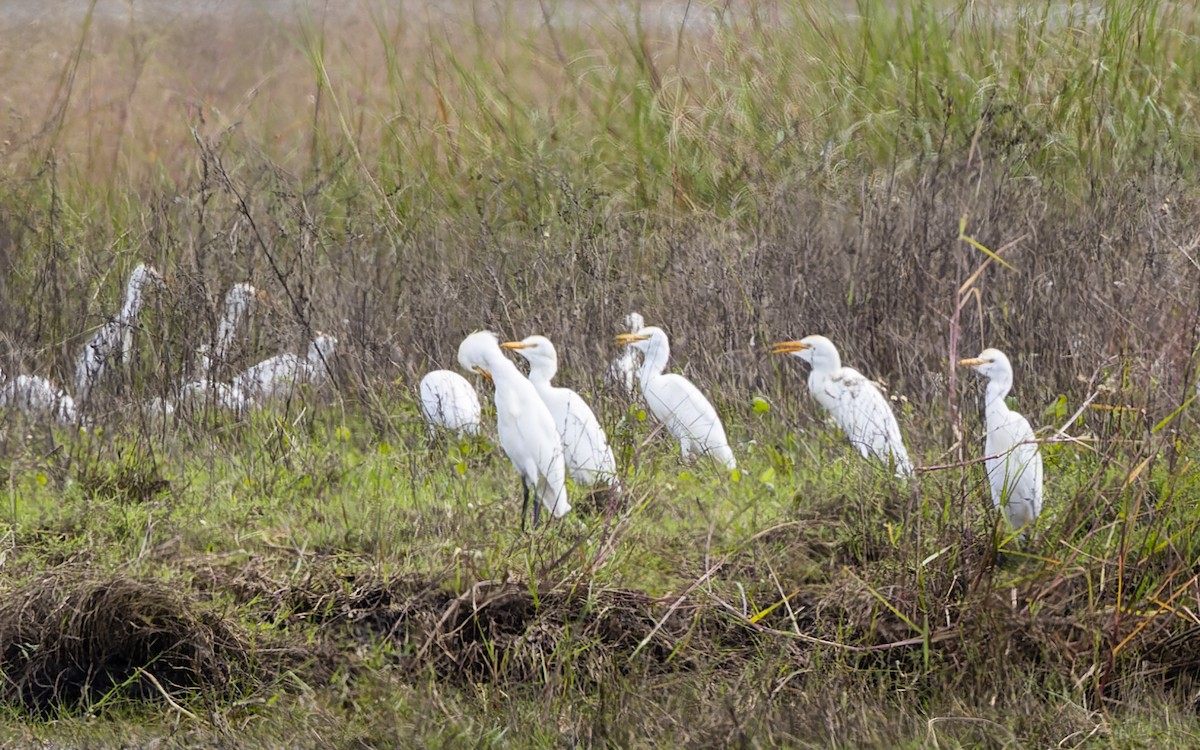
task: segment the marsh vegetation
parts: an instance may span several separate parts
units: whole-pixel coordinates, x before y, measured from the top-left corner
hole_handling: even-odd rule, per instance
[[[563,747],[1186,747],[1194,745],[1200,652],[1200,426],[1194,401],[1200,327],[1199,16],[1189,5],[1142,0],[1075,3],[807,2],[720,5],[476,4],[439,12],[365,2],[336,12],[145,13],[136,5],[41,17],[0,16],[12,43],[0,50],[0,369],[69,383],[81,346],[115,311],[128,270],[150,262],[167,277],[142,314],[133,360],[121,379],[91,399],[86,432],[6,413],[0,423],[0,742],[41,747]],[[421,374],[454,365],[458,342],[478,328],[553,338],[562,362],[556,381],[585,395],[608,432],[626,492],[617,498],[570,488],[573,513],[533,535],[519,533],[520,488],[492,433],[461,442],[428,437],[415,398]],[[343,345],[331,383],[240,416],[200,409],[163,421],[139,408],[194,373],[196,349],[213,340],[223,290],[247,280],[267,294],[230,363],[241,367],[331,332]],[[640,405],[604,379],[625,314],[635,310],[670,333],[673,365],[703,387],[723,417],[739,470],[683,464]],[[1014,402],[1044,440],[1046,509],[1025,545],[1004,535],[981,469],[980,387],[952,364],[991,345],[1005,350],[1016,372]],[[802,368],[769,355],[770,342],[819,332],[836,341],[845,361],[886,384],[918,476],[907,484],[857,456],[806,395]]]

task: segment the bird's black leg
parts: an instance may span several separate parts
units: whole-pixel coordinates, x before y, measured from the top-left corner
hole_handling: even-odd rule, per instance
[[[521,531],[524,533],[526,529],[526,515],[529,503],[530,493],[527,482],[523,476],[522,478],[523,500],[521,515]],[[535,507],[535,515],[536,513],[536,505]]]
[[[533,527],[535,531],[538,527],[542,503],[536,498],[534,499],[533,516]]]

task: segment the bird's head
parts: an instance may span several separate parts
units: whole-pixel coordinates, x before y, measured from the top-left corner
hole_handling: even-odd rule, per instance
[[[615,339],[617,344],[624,346],[630,346],[645,353],[653,347],[664,346],[668,340],[664,330],[654,326],[642,327],[637,332],[619,334]]]
[[[338,351],[339,343],[337,337],[317,331],[316,334],[310,343],[309,354],[310,359],[330,361]]]
[[[834,368],[840,367],[840,357],[835,346],[828,338],[818,335],[812,335],[799,340],[785,341],[777,343],[771,347],[772,354],[791,354],[817,367],[824,365],[832,366]]]
[[[996,349],[988,348],[981,352],[977,357],[959,360],[959,366],[972,368],[979,374],[990,379],[1006,376],[1011,380],[1012,372],[1011,365],[1006,355]]]
[[[493,380],[490,363],[493,358],[499,355],[499,341],[497,335],[490,331],[477,331],[467,336],[461,343],[458,350],[458,360],[461,367],[466,371],[480,374],[489,380]]]
[[[543,336],[534,335],[519,341],[511,341],[500,344],[502,349],[516,352],[532,364],[540,362],[557,365],[557,354],[554,346],[550,340]]]
[[[144,263],[137,265],[131,273],[129,281],[129,286],[143,287],[147,284],[153,284],[157,286],[164,284],[164,277],[156,268]]]

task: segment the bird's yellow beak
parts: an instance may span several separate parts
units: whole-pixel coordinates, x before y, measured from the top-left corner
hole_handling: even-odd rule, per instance
[[[788,354],[809,349],[812,347],[808,344],[798,341],[785,341],[772,345],[771,354]]]
[[[500,344],[500,348],[508,350],[521,350],[529,348],[533,348],[537,345],[526,344],[520,341],[511,341]]]
[[[485,378],[490,381],[494,382],[491,373],[481,367],[476,366],[474,369]]]
[[[615,338],[616,343],[620,345],[627,345],[638,342],[648,340],[649,336],[633,333],[623,333],[617,335]]]
[[[958,362],[958,365],[964,367],[975,367],[981,365],[986,364],[987,360],[980,358],[969,358],[967,359],[963,359]]]

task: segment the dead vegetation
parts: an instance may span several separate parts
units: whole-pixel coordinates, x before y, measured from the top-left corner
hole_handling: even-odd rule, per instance
[[[565,689],[586,691],[636,673],[641,680],[683,674],[723,680],[763,667],[786,674],[833,662],[861,670],[879,669],[934,696],[957,690],[1015,694],[1033,682],[1045,690],[1082,686],[1095,699],[1119,697],[1126,688],[1154,680],[1189,691],[1200,672],[1200,652],[1189,646],[1196,631],[1192,623],[1153,612],[1125,616],[1113,606],[1093,601],[1082,575],[1037,575],[1018,585],[993,590],[994,558],[950,555],[917,585],[902,567],[836,571],[825,579],[779,567],[802,557],[802,550],[774,548],[758,562],[771,568],[770,580],[747,592],[757,609],[729,597],[728,580],[753,580],[752,569],[734,564],[711,577],[716,587],[698,585],[661,598],[579,582],[540,590],[526,582],[479,581],[454,594],[443,581],[414,575],[386,578],[360,561],[320,556],[305,560],[302,574],[289,577],[280,560],[251,563],[196,559],[187,563],[199,598],[157,581],[119,577],[97,578],[70,566],[7,591],[0,609],[0,641],[6,700],[38,714],[49,710],[97,712],[133,699],[184,706],[274,684],[283,669],[297,669],[309,679],[323,681],[336,669],[363,675],[363,647],[373,643],[389,645],[399,674],[417,685],[430,676],[463,685],[494,684],[513,687],[551,679]],[[237,616],[210,603],[232,596],[241,614],[279,636],[267,655],[245,637]],[[772,597],[775,583],[788,588],[786,599]],[[778,690],[804,689],[790,677]]]
[[[66,567],[4,592],[0,607],[0,668],[4,675],[2,695],[7,702],[37,714],[81,711],[93,714],[131,700],[166,701],[176,707],[198,695],[210,700],[228,698],[251,673],[249,645],[237,627],[215,614],[197,609],[189,598],[166,583],[119,576],[97,577],[80,567]]]

